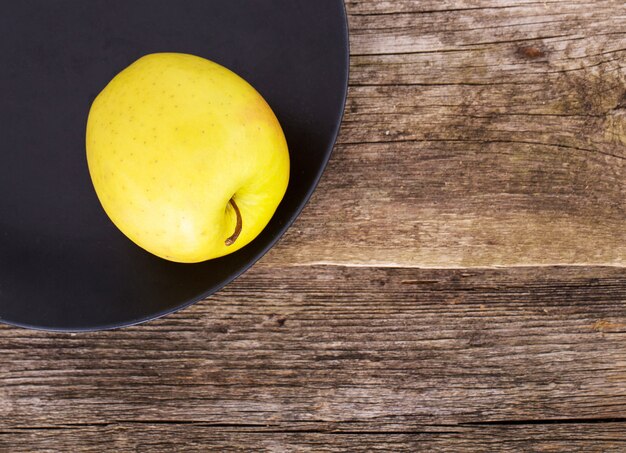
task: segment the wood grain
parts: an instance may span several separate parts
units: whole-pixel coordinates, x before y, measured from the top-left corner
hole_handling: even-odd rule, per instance
[[[277,267],[259,265],[210,300],[152,324],[116,331],[85,334],[46,334],[10,328],[0,329],[3,364],[0,374],[0,419],[6,429],[81,424],[164,421],[187,423],[273,425],[280,430],[296,422],[328,422],[365,421],[374,423],[427,424],[495,423],[558,419],[623,419],[626,409],[626,270],[615,268],[528,268],[493,270],[448,270],[386,269],[339,267]]]
[[[98,426],[73,426],[51,429],[27,430],[12,430],[4,434],[10,435],[14,442],[3,442],[7,437],[0,436],[0,447],[12,452],[32,452],[32,446],[37,445],[40,452],[76,451],[77,445],[81,445],[80,451],[100,453],[104,442],[111,451],[131,451],[135,452],[172,451],[201,452],[211,451],[230,452],[261,451],[292,452],[406,452],[433,451],[455,453],[466,451],[491,453],[495,451],[517,453],[521,451],[548,452],[621,453],[626,447],[626,438],[622,423],[606,423],[600,428],[593,424],[582,423],[563,425],[526,425],[509,427],[483,426],[428,427],[422,427],[412,431],[373,432],[347,431],[327,430],[320,425],[306,426],[287,432],[276,432],[271,427],[255,426],[240,428],[216,427],[199,423],[190,424],[134,423],[117,423]]]
[[[467,267],[570,264],[626,266],[626,16],[623,1],[489,2],[348,1],[352,36],[351,88],[339,144],[321,185],[303,215],[270,258],[273,262],[293,264],[343,264],[430,267]]]
[[[348,0],[352,52],[350,88],[343,127],[332,160],[311,202],[283,240],[252,270],[208,300],[161,320],[124,330],[83,334],[46,333],[0,326],[0,451],[209,451],[543,451],[620,452],[626,449],[626,10],[622,0]]]

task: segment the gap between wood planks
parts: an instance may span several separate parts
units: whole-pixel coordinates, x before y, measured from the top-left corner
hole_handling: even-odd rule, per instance
[[[195,420],[167,420],[163,419],[145,420],[136,420],[122,419],[105,422],[75,423],[67,423],[59,425],[36,425],[25,427],[16,426],[6,430],[0,429],[0,435],[20,431],[47,430],[64,430],[87,427],[113,427],[123,425],[149,425],[192,426],[210,428],[223,428],[237,430],[244,432],[251,428],[258,433],[315,433],[344,434],[410,434],[414,433],[427,434],[459,433],[463,431],[433,431],[434,428],[456,428],[490,426],[521,426],[544,425],[578,425],[601,424],[617,424],[626,423],[626,417],[620,418],[581,418],[559,419],[535,419],[484,421],[451,423],[443,423],[423,424],[423,428],[430,428],[430,430],[403,429],[385,430],[371,430],[367,431],[344,429],[352,424],[364,424],[365,420],[341,420],[337,421],[319,420],[302,420],[295,422],[295,425],[324,425],[326,428],[308,428],[300,427],[290,428],[284,424],[270,423],[217,423],[209,421]]]
[[[626,265],[609,262],[605,264],[599,263],[577,263],[573,264],[545,263],[528,263],[484,266],[440,266],[427,266],[416,264],[399,263],[389,262],[363,263],[355,263],[336,261],[313,261],[311,262],[302,262],[289,264],[293,267],[303,267],[324,266],[354,268],[378,268],[383,269],[387,268],[398,269],[448,270],[489,270],[527,268],[563,268],[574,267],[572,268],[595,267],[601,268],[605,267],[621,269],[626,267]],[[263,262],[259,262],[257,266],[264,266]]]

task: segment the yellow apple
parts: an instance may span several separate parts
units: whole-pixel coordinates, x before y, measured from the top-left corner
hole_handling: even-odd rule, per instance
[[[289,154],[282,128],[268,104],[254,88],[235,73],[209,60],[187,54],[159,53],[144,56],[118,74],[95,99],[89,113],[86,135],[87,162],[94,187],[104,210],[116,226],[137,245],[160,257],[177,262],[200,262],[234,252],[252,241],[266,226],[284,195],[289,181]]]

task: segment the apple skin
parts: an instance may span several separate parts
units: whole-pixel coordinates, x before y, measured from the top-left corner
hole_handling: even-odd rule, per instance
[[[186,263],[199,262],[229,254],[245,246],[263,230],[275,212],[286,191],[290,167],[288,148],[281,126],[268,104],[250,84],[226,68],[203,58],[186,54],[160,53],[144,56],[119,73],[96,98],[90,109],[86,133],[87,163],[96,193],[107,215],[126,236],[142,248],[164,259]],[[232,245],[227,244],[237,228],[237,216],[231,198],[241,213],[241,232]]]

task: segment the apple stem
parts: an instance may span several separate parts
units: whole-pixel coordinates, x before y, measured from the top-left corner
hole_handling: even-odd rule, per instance
[[[236,214],[237,220],[235,229],[234,233],[230,237],[225,240],[225,246],[229,246],[233,245],[239,236],[242,230],[242,217],[239,209],[236,203],[232,197],[229,202],[232,206]]]

